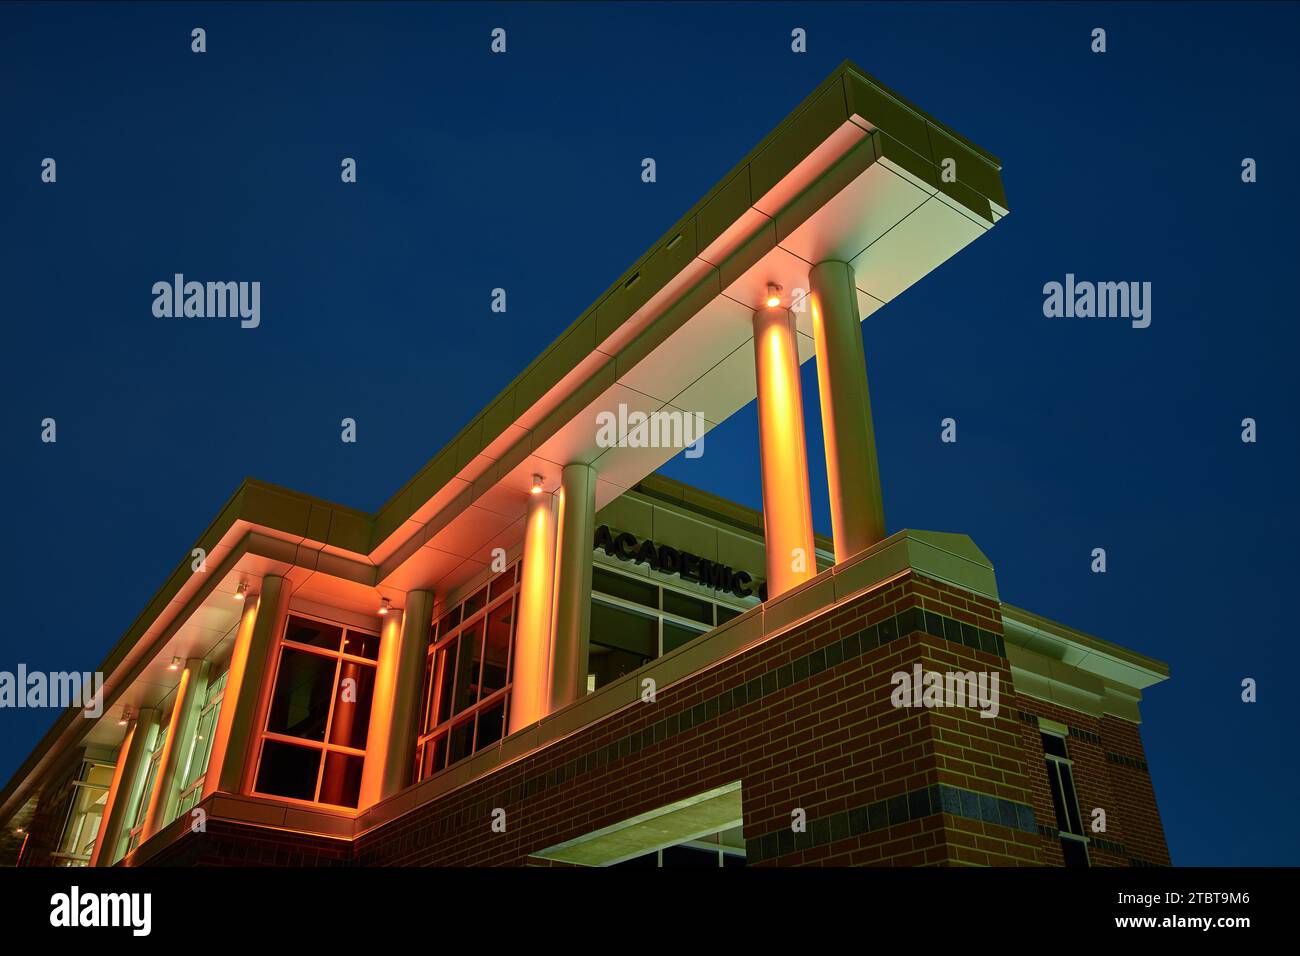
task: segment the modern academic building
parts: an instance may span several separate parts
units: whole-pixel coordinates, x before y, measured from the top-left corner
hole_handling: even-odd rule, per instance
[[[1008,214],[998,160],[848,63],[822,84],[375,515],[248,479],[243,483],[104,661],[104,715],[65,712],[0,794],[7,860],[25,866],[260,865],[595,865],[680,866],[917,864],[1166,865],[1170,862],[1139,732],[1141,691],[1169,676],[1166,665],[1003,601],[990,560],[959,531],[886,530],[860,324]],[[692,440],[756,399],[764,511],[754,511],[654,474]],[[833,535],[813,533],[807,455],[825,454]],[[806,447],[802,408],[819,404],[825,447]],[[819,393],[801,394],[799,366],[815,361]]]

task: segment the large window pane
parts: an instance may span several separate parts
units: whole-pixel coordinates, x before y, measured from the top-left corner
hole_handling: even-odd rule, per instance
[[[450,718],[452,711],[453,696],[458,640],[454,639],[436,652],[435,679],[434,691],[435,699],[430,711],[434,718],[425,731],[430,731]]]
[[[364,761],[362,757],[333,752],[327,752],[320,790],[319,802],[354,808],[357,807],[363,766]]]
[[[701,635],[706,631],[694,629],[665,620],[663,624],[663,652],[666,654]]]
[[[264,744],[255,788],[260,793],[314,801],[322,751],[267,739]]]
[[[657,610],[659,609],[658,586],[647,581],[640,580],[616,573],[600,567],[593,567],[593,591],[610,595]]]
[[[380,636],[360,631],[349,629],[345,637],[342,649],[344,653],[377,661],[379,652]]]
[[[290,616],[286,631],[285,640],[335,651],[339,649],[342,638],[342,627],[299,617]]]
[[[448,755],[448,764],[453,763],[469,755],[472,751],[474,727],[474,719],[471,715],[469,719],[451,728]]]
[[[507,681],[514,603],[512,598],[491,611],[488,616],[480,699],[487,697],[504,687]]]
[[[341,662],[337,697],[330,729],[329,743],[359,749],[365,749],[367,738],[376,668],[372,666],[345,660]]]
[[[639,668],[649,661],[651,657],[631,653],[620,649],[608,647],[592,641],[589,650],[588,674],[595,676],[595,688],[598,689]]]
[[[336,659],[286,647],[282,651],[267,728],[270,732],[324,742],[337,664]]]
[[[453,714],[459,713],[476,702],[479,682],[484,624],[482,620],[463,631],[459,637],[459,650],[457,656],[457,671],[453,696]]]
[[[711,626],[713,625],[713,606],[711,602],[690,596],[665,588],[663,592],[663,611],[681,617],[696,621]]]
[[[618,649],[649,659],[658,656],[658,620],[656,616],[645,615],[593,600],[590,626],[591,642]]]
[[[481,711],[478,718],[477,737],[475,749],[479,750],[500,740],[504,734],[505,699]]]

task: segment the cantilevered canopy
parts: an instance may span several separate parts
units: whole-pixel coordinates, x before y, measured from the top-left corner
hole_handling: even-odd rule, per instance
[[[808,288],[809,268],[823,259],[841,259],[854,265],[861,317],[872,314],[996,223],[1007,211],[998,161],[849,63],[827,78],[374,516],[251,480],[244,483],[196,544],[206,555],[206,572],[193,572],[193,552],[184,553],[174,573],[103,663],[106,707],[155,705],[173,685],[162,661],[210,654],[228,638],[237,615],[236,586],[272,573],[288,577],[296,600],[369,614],[384,595],[400,606],[406,591],[421,587],[445,595],[484,570],[494,548],[512,549],[521,540],[529,486],[539,473],[548,492],[558,485],[560,469],[570,462],[592,462],[598,471],[597,508],[610,501],[679,452],[680,448],[606,447],[597,441],[599,412],[629,411],[700,413],[709,429],[756,398],[751,317],[772,282],[782,286],[787,303]],[[0,795],[0,818],[7,817],[28,797],[32,783],[70,747],[86,741],[91,725],[72,710],[62,716]],[[809,313],[796,311],[801,361],[813,356]]]

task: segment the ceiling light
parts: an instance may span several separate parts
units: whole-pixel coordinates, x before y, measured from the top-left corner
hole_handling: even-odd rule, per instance
[[[179,656],[173,656],[168,666],[168,669],[174,671],[178,670],[181,666],[182,660]]]
[[[765,300],[766,307],[771,308],[775,308],[781,304],[781,296],[782,286],[775,283],[767,283],[767,294]]]
[[[532,477],[532,482],[530,488],[530,493],[534,495],[540,494],[543,489],[543,477],[539,474],[534,474]]]
[[[385,597],[381,599],[381,604],[378,610],[378,615],[387,615],[391,609],[391,602],[389,598]]]
[[[234,595],[234,599],[238,601],[244,601],[247,590],[247,584],[241,581]]]

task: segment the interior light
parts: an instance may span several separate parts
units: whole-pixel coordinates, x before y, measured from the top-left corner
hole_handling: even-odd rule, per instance
[[[391,602],[389,598],[386,597],[381,599],[381,604],[378,610],[378,615],[387,615],[391,609]]]
[[[244,601],[247,589],[247,584],[241,581],[234,595],[234,599],[238,601]]]
[[[541,493],[543,489],[543,477],[539,474],[533,474],[532,481],[530,488],[530,493],[535,495]]]
[[[118,726],[125,726],[128,724],[130,717],[130,713],[129,708],[123,706],[118,722]]]
[[[182,660],[179,656],[173,656],[168,666],[168,669],[174,671],[178,670],[181,666]]]
[[[782,286],[775,283],[767,283],[767,294],[765,300],[765,305],[769,308],[775,308],[781,304],[781,296]]]

